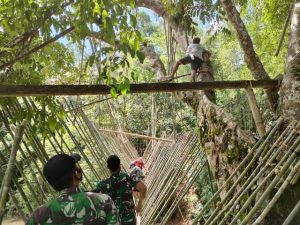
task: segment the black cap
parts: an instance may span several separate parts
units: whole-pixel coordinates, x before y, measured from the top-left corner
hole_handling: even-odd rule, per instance
[[[70,154],[72,155],[63,154],[59,154],[54,156],[48,160],[43,170],[44,175],[46,179],[50,184],[55,181],[58,180],[68,173],[74,170],[75,169],[75,165],[81,158],[80,154],[75,153]]]

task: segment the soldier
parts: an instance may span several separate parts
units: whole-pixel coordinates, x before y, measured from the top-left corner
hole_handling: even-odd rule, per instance
[[[132,179],[127,173],[121,171],[120,161],[119,157],[115,155],[110,155],[107,160],[107,166],[111,173],[111,175],[108,179],[98,182],[96,189],[100,192],[107,194],[112,198],[118,210],[121,220],[121,225],[136,225],[135,210],[138,214],[141,211],[144,198],[146,194],[147,188],[143,182]],[[139,198],[136,207],[133,200],[133,196],[132,189],[134,188],[139,191]]]
[[[50,201],[36,209],[25,225],[44,225],[48,224],[63,225],[111,225],[120,225],[119,215],[113,202],[108,195],[89,192],[84,192],[79,188],[79,184],[82,180],[82,171],[77,163],[81,157],[77,154],[68,155],[64,154],[58,154],[51,158],[46,164],[43,170],[45,178],[56,191],[63,191],[59,197]]]

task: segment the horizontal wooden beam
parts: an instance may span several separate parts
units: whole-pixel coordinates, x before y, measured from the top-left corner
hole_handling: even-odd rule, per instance
[[[154,83],[132,84],[130,86],[130,91],[127,93],[140,93],[163,92],[186,91],[208,90],[217,89],[237,89],[246,88],[249,86],[253,88],[274,88],[280,85],[280,80],[238,80],[236,81],[223,81],[201,82],[168,83]],[[32,96],[38,96],[79,95],[93,95],[110,94],[110,87],[106,85],[14,85],[0,85],[0,97]]]
[[[135,137],[140,138],[152,140],[154,140],[168,142],[173,142],[173,140],[171,139],[161,138],[153,137],[145,135],[138,134],[126,132],[120,131],[111,130],[107,129],[98,128],[99,131],[113,133],[126,135]]]

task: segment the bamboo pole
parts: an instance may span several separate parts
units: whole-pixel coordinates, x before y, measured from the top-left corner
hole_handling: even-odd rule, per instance
[[[204,213],[215,200],[219,197],[219,193],[226,188],[229,183],[232,182],[233,177],[246,165],[247,165],[245,170],[244,168],[242,172],[243,176],[244,176],[254,163],[269,142],[269,141],[275,134],[283,122],[283,118],[280,118],[274,128],[267,133],[258,141],[247,155],[235,170],[215,194],[203,207],[203,208],[193,221],[192,224],[193,225],[197,224],[199,218],[201,218]],[[242,178],[242,176],[239,176],[238,180],[234,182],[227,194],[221,202],[217,204],[217,208],[206,222],[206,224],[207,224],[213,220],[215,215],[217,214],[221,207],[226,201],[226,200],[230,195],[238,184],[238,183]],[[250,159],[250,164],[249,162]]]
[[[280,170],[280,172],[272,181],[268,187],[262,195],[258,200],[255,205],[246,216],[241,223],[241,225],[246,225],[252,217],[258,210],[258,209],[262,207],[262,203],[266,200],[270,193],[273,189],[277,183],[283,175],[293,162],[296,156],[292,153],[288,159],[286,160],[284,164]],[[298,142],[294,144],[299,147],[294,151],[296,152],[300,152],[300,137],[299,135]],[[275,167],[273,170],[275,174]]]
[[[122,131],[118,131],[106,129],[98,128],[99,131],[106,132],[121,134],[127,135],[135,137],[147,139],[152,140],[162,141],[169,142],[173,142],[173,140],[164,138],[161,138],[153,137],[145,135],[138,134],[127,132]]]
[[[282,150],[283,146],[286,146],[295,136],[290,134],[290,133],[294,128],[294,126],[289,125],[287,129],[283,132],[273,145],[270,150],[268,150],[267,154],[263,156],[260,160],[258,164],[252,173],[240,188],[240,189],[230,201],[218,216],[218,218],[222,216],[222,213],[226,213],[223,217],[221,223],[220,221],[219,225],[222,225],[226,223],[226,219],[231,215],[232,211],[236,209],[237,206],[240,201],[251,189],[256,183],[259,178],[268,170],[269,166]],[[261,188],[263,186],[261,181],[260,185],[261,186],[255,189],[257,190]],[[281,141],[284,140],[284,142],[280,144]],[[272,157],[270,155],[273,153]],[[254,193],[253,196],[255,196]]]
[[[291,3],[290,6],[287,17],[286,18],[285,23],[283,27],[282,33],[280,39],[275,53],[274,56],[278,56],[279,53],[284,39],[287,28],[289,24],[291,15],[295,1]]]
[[[256,100],[255,95],[252,88],[249,85],[246,89],[247,96],[249,103],[249,104],[252,114],[258,133],[260,136],[261,137],[266,133],[265,128],[262,117],[260,113],[258,105]]]
[[[190,170],[196,160],[198,155],[196,153],[193,157],[190,151],[187,151],[187,152],[184,157],[184,158],[174,171],[174,173],[171,179],[169,179],[169,182],[165,185],[165,189],[168,191],[161,195],[166,197],[162,198],[159,204],[157,204],[159,207],[159,211],[157,210],[153,210],[155,211],[154,218],[152,217],[151,216],[149,220],[153,223],[155,223],[162,214],[168,205],[169,202],[171,202],[172,197],[176,196],[176,192],[179,186],[183,182],[186,177],[187,174]],[[188,162],[189,164],[187,169],[183,172],[182,172],[184,167],[187,166]],[[203,155],[199,152],[198,154],[202,155],[203,158]],[[180,198],[176,197],[175,197],[176,200]],[[189,162],[189,159],[193,161]],[[175,204],[175,208],[176,206],[178,204]],[[173,201],[172,206],[174,203]],[[170,205],[169,210],[171,207]]]
[[[284,181],[284,182],[272,199],[268,204],[267,208],[266,206],[265,208],[258,218],[257,218],[253,224],[254,225],[259,225],[262,221],[267,215],[273,207],[278,200],[280,196],[281,196],[288,186],[290,182],[296,173],[299,171],[300,167],[300,161],[298,161],[296,165],[291,171],[287,178]]]
[[[299,214],[300,210],[300,199],[292,211],[286,219],[282,225],[292,225],[291,222],[292,224],[293,220],[296,216],[297,215]]]
[[[30,212],[34,211],[33,210],[30,204],[29,205],[29,201],[21,186],[19,184],[16,178],[16,177],[13,176],[12,178],[13,182],[14,183],[22,198],[26,206],[28,211]],[[0,158],[3,164],[3,165],[8,163],[7,162],[4,156],[4,155],[1,154],[1,150],[0,152]]]
[[[250,205],[252,201],[256,198],[256,194],[262,189],[267,182],[270,182],[271,177],[274,177],[275,172],[276,168],[273,168],[267,175],[255,190],[247,199],[247,200],[237,214],[235,215],[230,224],[232,225],[236,223],[242,214]],[[296,148],[294,147],[298,146],[300,139],[300,137],[298,137],[298,141],[294,142],[289,151],[288,152],[287,150],[285,155],[280,161],[277,165],[277,167],[280,167],[284,162],[285,164],[285,168],[282,172],[286,171],[286,166],[291,163],[291,160],[293,159],[288,159],[287,165],[285,162],[287,161],[287,158],[291,158],[290,153],[291,155],[291,149]],[[268,188],[268,189],[261,195],[266,196],[262,198],[265,198],[272,189],[279,179],[275,177],[275,178],[271,183]],[[259,200],[257,203],[256,209],[259,207],[260,201],[262,202],[264,200]],[[271,164],[266,163],[266,167],[267,166]],[[256,212],[250,212],[254,214],[254,213]]]
[[[16,159],[17,151],[20,145],[22,138],[26,122],[25,119],[21,124],[17,126],[16,132],[14,138],[13,145],[12,145],[10,157],[8,162],[6,171],[1,185],[0,194],[0,225],[2,221],[5,211],[6,201],[7,203],[9,191],[11,184],[12,177],[14,172]]]

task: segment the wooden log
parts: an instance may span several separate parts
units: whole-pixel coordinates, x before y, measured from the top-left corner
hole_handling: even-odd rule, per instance
[[[249,85],[246,89],[247,96],[249,103],[253,118],[259,135],[261,137],[266,133],[265,128],[261,114],[259,110],[259,108],[256,100],[255,95],[252,88]]]
[[[250,86],[254,88],[274,88],[280,85],[280,80],[237,80],[235,81],[210,81],[196,82],[174,83],[151,83],[135,84],[131,84],[128,93],[140,93],[163,92],[186,91],[213,90],[211,89],[235,89],[246,88]],[[46,96],[69,95],[89,95],[110,94],[110,87],[106,85],[0,85],[0,97],[34,96]]]

